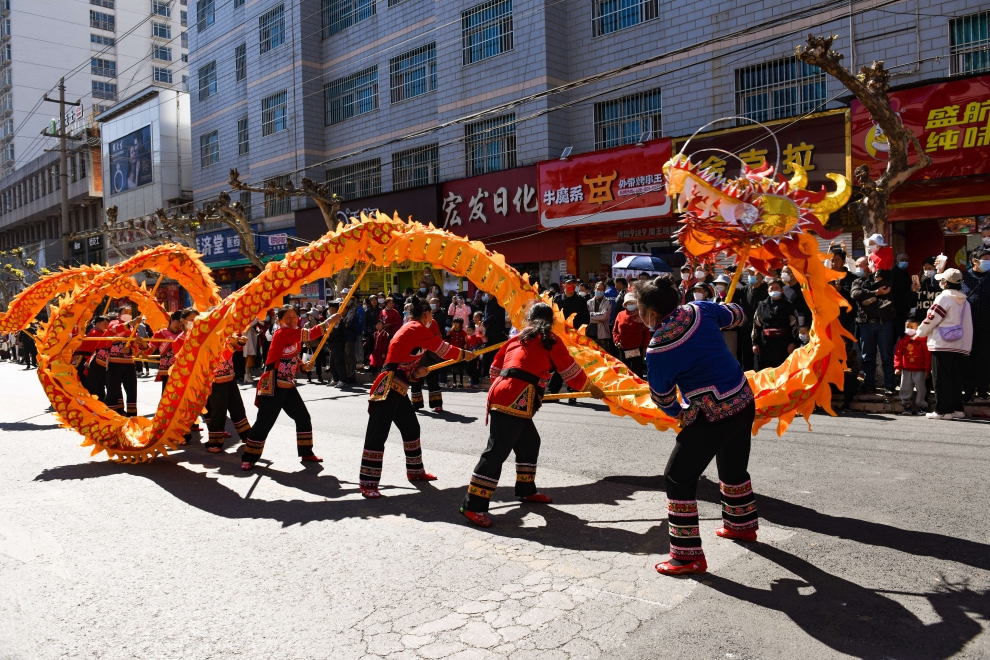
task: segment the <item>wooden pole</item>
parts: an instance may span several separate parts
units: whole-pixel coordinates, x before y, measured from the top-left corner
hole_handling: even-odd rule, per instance
[[[372,265],[370,259],[353,284],[342,302],[338,311],[342,316],[346,309],[351,299],[356,292],[359,284]],[[335,326],[336,322],[328,325],[326,330],[318,346],[310,360],[306,364],[307,370],[311,370],[315,362],[329,336],[330,332]]]
[[[745,248],[739,252],[737,262],[736,269],[725,299],[725,303],[731,303],[736,289],[741,278],[742,273],[745,267],[749,252],[749,248]]]
[[[459,359],[453,359],[432,365],[427,368],[428,372],[430,372],[453,365],[460,361]],[[476,357],[497,350],[503,346],[506,342],[501,342],[473,352]]]
[[[574,392],[555,394],[548,394],[543,397],[543,401],[552,400],[570,399],[583,398],[589,398],[592,396],[590,392],[580,391],[582,392]],[[651,393],[648,388],[610,391],[604,390],[606,397],[625,396],[639,396]]]

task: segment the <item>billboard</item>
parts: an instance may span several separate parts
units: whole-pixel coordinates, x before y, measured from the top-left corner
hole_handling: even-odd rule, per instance
[[[151,126],[149,125],[135,131],[123,137],[109,143],[110,187],[110,193],[115,194],[125,192],[152,183],[152,149]]]

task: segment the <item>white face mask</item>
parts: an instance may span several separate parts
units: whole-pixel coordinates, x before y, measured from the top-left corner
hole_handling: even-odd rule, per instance
[[[722,284],[717,284],[716,286],[716,290],[721,293],[724,293],[727,289],[726,285]]]
[[[694,276],[695,278],[700,280],[705,278],[705,271],[701,270],[695,270],[694,272]]]
[[[792,279],[792,276],[788,273],[782,273],[781,276],[782,281],[787,282],[789,283]]]
[[[916,333],[916,329],[912,328],[908,328],[905,330],[905,334],[910,337],[914,337]]]
[[[636,311],[638,306],[634,303],[631,304],[629,304],[625,305],[626,310],[631,313]]]
[[[185,321],[184,324],[185,328],[191,330],[193,326],[194,322],[192,321]]]
[[[126,323],[130,322],[133,318],[131,314],[119,314],[119,319],[122,323]]]
[[[982,243],[985,247],[986,246],[990,247],[990,237],[983,237],[982,239]]]
[[[780,291],[770,291],[769,293],[769,297],[774,300],[776,300],[780,298],[782,294]]]
[[[800,341],[804,342],[808,342],[809,340],[809,335],[805,334],[798,334]]]
[[[695,301],[701,301],[705,299],[705,294],[702,292],[694,292],[693,295]]]
[[[681,276],[682,281],[687,281],[691,278],[691,274],[688,272],[683,272],[682,271]]]
[[[872,253],[876,253],[880,248],[880,246],[875,244],[870,244],[868,248],[869,252]]]
[[[935,272],[934,270],[924,270],[924,277],[926,278],[930,278],[934,276]]]
[[[438,306],[438,304],[436,303],[431,303],[430,305],[431,309],[436,310]]]

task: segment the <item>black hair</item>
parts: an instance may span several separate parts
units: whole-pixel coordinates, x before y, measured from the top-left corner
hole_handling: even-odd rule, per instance
[[[613,278],[606,278],[605,280],[606,286],[610,287],[614,287],[615,281]]]
[[[670,275],[664,274],[650,280],[636,282],[633,286],[635,290],[637,299],[640,305],[656,311],[661,319],[665,317],[680,304],[680,294],[674,281]]]
[[[550,350],[556,342],[556,338],[552,331],[554,317],[552,307],[546,303],[536,302],[529,310],[526,317],[527,326],[519,334],[519,340],[524,344],[538,336],[542,336],[542,343],[545,349]]]
[[[110,320],[107,316],[101,315],[100,315],[93,318],[92,323],[94,325],[98,324],[102,322],[107,322]]]
[[[183,320],[183,310],[178,310],[171,313],[170,316],[170,322],[181,321]]]
[[[424,312],[430,311],[422,299],[417,296],[411,296],[405,303],[410,306],[409,314],[411,319],[419,320]]]
[[[451,322],[453,327],[453,324],[458,324],[458,323],[462,325],[462,328],[464,322],[462,318],[458,317],[454,317]]]
[[[936,261],[936,257],[932,256],[927,256],[929,257],[924,258],[922,262],[922,265],[930,265],[934,266]]]
[[[193,308],[187,308],[181,311],[181,317],[183,320],[189,316],[198,315],[198,311]]]
[[[990,250],[980,247],[973,250],[969,255],[970,261],[974,260],[979,260],[985,256],[990,255]]]
[[[957,283],[950,282],[946,280],[941,280],[944,282],[946,290],[950,289],[957,290],[961,290],[962,284],[961,282]]]
[[[832,247],[829,251],[832,255],[836,255],[840,257],[844,261],[846,260],[847,256],[845,251],[840,247]]]
[[[768,286],[775,284],[779,286],[782,290],[785,286],[784,282],[778,277],[775,277],[772,281],[768,283]]]
[[[620,284],[620,283],[625,286],[628,286],[628,281],[623,277],[619,277],[615,278],[614,283],[616,285]]]
[[[282,307],[277,310],[277,317],[279,321],[282,321],[285,315],[291,311],[295,311],[298,315],[298,311],[293,305],[287,305]]]

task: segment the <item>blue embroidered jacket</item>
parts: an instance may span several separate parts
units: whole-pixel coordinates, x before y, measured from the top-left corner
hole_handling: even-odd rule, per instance
[[[675,417],[684,411],[686,424],[693,423],[700,409],[709,421],[717,421],[739,413],[755,397],[736,358],[727,348],[720,330],[736,328],[744,322],[745,316],[741,306],[735,303],[719,304],[706,301],[696,301],[676,308],[661,321],[651,339],[646,355],[647,375],[653,401],[668,415]],[[679,388],[685,407],[678,401],[677,392]]]

